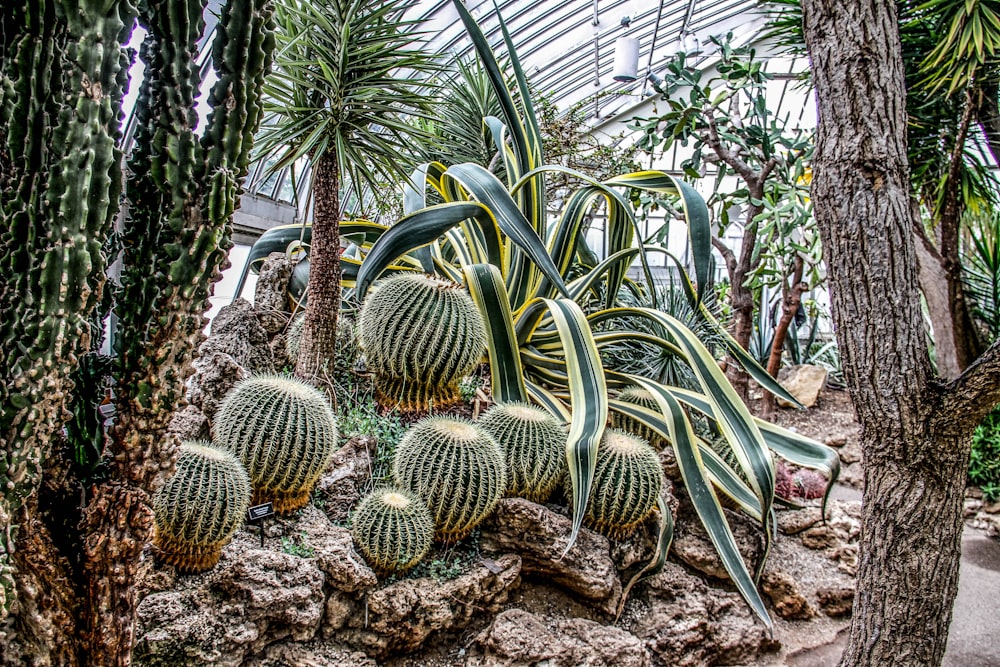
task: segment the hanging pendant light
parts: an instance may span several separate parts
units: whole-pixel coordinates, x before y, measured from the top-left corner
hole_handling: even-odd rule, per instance
[[[626,33],[617,38],[615,44],[615,52],[612,77],[615,81],[624,82],[634,82],[638,77],[639,39],[627,36],[627,32],[630,25],[630,17],[626,16],[621,19],[621,25]]]

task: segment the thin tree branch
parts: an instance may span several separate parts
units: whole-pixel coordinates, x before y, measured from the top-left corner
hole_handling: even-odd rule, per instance
[[[748,184],[751,188],[760,181],[760,174],[734,152],[725,146],[719,137],[717,124],[714,115],[710,112],[704,115],[708,126],[707,135],[702,135],[703,139],[722,160],[736,171]]]
[[[997,340],[971,365],[955,380],[946,385],[941,402],[941,410],[944,414],[953,416],[960,430],[969,431],[981,422],[985,417],[1000,401],[1000,340]]]

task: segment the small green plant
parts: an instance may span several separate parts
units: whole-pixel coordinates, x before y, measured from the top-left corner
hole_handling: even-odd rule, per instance
[[[282,537],[281,542],[281,549],[284,553],[301,558],[312,558],[315,554],[315,549],[307,542],[306,534],[303,532],[296,536],[291,537],[287,536]]]
[[[338,427],[343,441],[355,436],[370,436],[376,440],[376,454],[372,463],[371,488],[391,483],[393,458],[396,448],[406,431],[406,427],[396,412],[383,413],[369,393],[359,397],[359,401],[348,404],[341,402],[341,411],[338,415]]]
[[[471,403],[475,400],[478,390],[483,387],[483,382],[482,378],[476,375],[470,375],[463,378],[458,384],[459,395],[462,401],[466,403]]]
[[[969,478],[972,483],[980,487],[987,502],[997,502],[1000,498],[1000,404],[982,421],[973,434],[969,473]]]

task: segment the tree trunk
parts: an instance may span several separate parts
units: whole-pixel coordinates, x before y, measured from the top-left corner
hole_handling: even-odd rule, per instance
[[[752,335],[755,304],[753,291],[744,284],[758,263],[753,260],[758,224],[752,221],[762,210],[762,206],[750,205],[745,215],[744,232],[739,258],[731,250],[723,251],[724,245],[720,240],[714,244],[724,256],[730,279],[730,303],[733,313],[733,320],[730,326],[730,334],[743,349],[748,349]],[[730,382],[744,403],[748,403],[749,391],[749,375],[736,363],[729,363],[726,368],[726,373]],[[763,195],[763,177],[758,181],[746,178],[751,196],[760,199]]]
[[[808,285],[802,281],[804,263],[801,257],[796,256],[792,273],[788,278],[783,278],[782,285],[783,298],[782,303],[782,314],[776,326],[766,369],[771,376],[777,378],[780,367],[788,331],[800,307],[802,295],[807,289]],[[776,397],[768,391],[763,393],[763,415],[767,418],[773,415],[776,407]]]
[[[804,28],[812,63],[819,118],[812,195],[830,277],[833,312],[845,373],[860,425],[866,480],[862,511],[861,549],[851,632],[841,665],[931,666],[941,664],[958,580],[962,502],[971,430],[986,411],[978,404],[997,395],[996,369],[1000,354],[994,345],[985,363],[978,363],[946,390],[933,376],[923,330],[912,229],[915,225],[906,157],[905,89],[895,3],[876,0],[803,0]]]
[[[313,181],[314,210],[310,252],[310,271],[307,289],[308,299],[299,354],[295,371],[296,376],[326,391],[336,408],[332,379],[336,352],[336,333],[341,297],[340,244],[339,225],[341,212],[339,199],[340,177],[336,148],[330,148],[314,162],[315,175]]]

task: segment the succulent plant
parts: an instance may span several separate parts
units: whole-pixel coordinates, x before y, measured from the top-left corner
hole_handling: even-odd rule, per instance
[[[186,573],[201,572],[214,566],[220,558],[222,547],[228,543],[242,523],[251,498],[250,480],[240,461],[230,452],[200,441],[181,443],[175,474],[158,490],[153,499],[155,527],[154,546],[164,562]]]
[[[665,439],[646,425],[626,415],[612,411],[610,415],[610,425],[614,428],[630,433],[646,441],[657,451],[661,451],[666,444]],[[624,389],[615,397],[621,401],[631,403],[658,412],[659,409],[655,399],[650,392],[637,386],[632,386]]]
[[[663,482],[663,473],[657,454],[647,442],[635,436],[616,429],[607,429],[598,447],[597,460],[593,485],[584,520],[587,525],[612,539],[625,539],[655,510]]]
[[[273,375],[263,375],[246,379],[236,385],[223,401],[216,415],[213,430],[215,443],[234,452],[247,468],[254,490],[253,503],[272,501],[276,512],[285,513],[306,505],[313,488],[337,447],[337,432],[333,412],[325,396],[317,389],[292,377]]]
[[[465,419],[445,416],[433,416],[419,421],[405,434],[397,447],[393,461],[393,477],[397,485],[423,498],[429,508],[434,521],[436,540],[449,543],[462,539],[490,514],[504,493],[507,481],[503,453],[495,440],[475,424]]]
[[[361,500],[353,515],[351,531],[356,545],[373,569],[381,575],[405,572],[418,563],[430,549],[434,533],[434,523],[429,511],[421,498],[405,490],[390,487],[377,489]]]
[[[354,323],[342,315],[338,318],[337,327],[337,341],[336,370],[341,372],[350,370],[353,366],[358,353],[358,339]],[[297,359],[305,318],[304,312],[296,316],[289,325],[286,335],[286,353],[290,361],[294,364]]]
[[[534,502],[546,502],[563,478],[567,468],[566,449],[567,433],[559,421],[547,411],[524,403],[512,402],[493,406],[479,420],[478,425],[493,437],[503,450],[507,472],[507,495],[523,497]]]
[[[486,330],[479,311],[466,290],[456,283],[427,275],[399,274],[386,279],[370,291],[359,316],[359,335],[367,367],[373,373],[377,399],[383,406],[394,406],[405,412],[424,411],[453,404],[460,400],[458,382],[475,368],[486,349]]]

